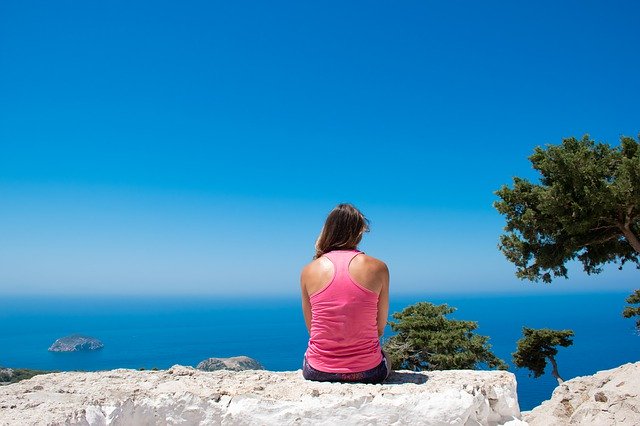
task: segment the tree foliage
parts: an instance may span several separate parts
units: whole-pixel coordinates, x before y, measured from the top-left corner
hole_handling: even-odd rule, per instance
[[[623,311],[623,316],[626,318],[630,318],[635,316],[639,317],[636,321],[636,330],[640,331],[640,306],[635,307],[631,306],[627,306]],[[640,304],[640,288],[630,295],[626,300],[629,305]]]
[[[491,346],[488,342],[488,337],[479,335],[474,332],[477,328],[477,322],[448,319],[446,315],[453,313],[456,309],[445,304],[441,305],[436,305],[426,302],[420,302],[393,314],[394,321],[389,323],[393,331],[397,333],[385,342],[384,349],[394,368],[407,369],[416,371],[425,370],[476,369],[482,364],[492,368],[506,369],[507,365],[491,352]]]
[[[550,283],[553,277],[567,277],[566,262],[575,259],[579,260],[588,274],[599,273],[604,264],[617,263],[621,267],[627,262],[634,263],[640,269],[640,143],[632,138],[622,136],[620,145],[615,147],[595,142],[585,135],[581,140],[574,138],[564,139],[561,145],[549,145],[545,148],[537,147],[530,159],[534,169],[540,173],[540,183],[536,184],[522,178],[514,177],[512,188],[504,186],[495,193],[501,198],[495,204],[495,208],[506,217],[505,234],[501,236],[499,248],[516,267],[516,274],[519,278]]]
[[[547,360],[551,361],[553,368],[552,374],[561,382],[562,380],[559,375],[555,359],[558,351],[556,346],[568,347],[573,344],[574,331],[570,330],[534,329],[523,327],[523,337],[517,343],[517,350],[512,354],[514,365],[520,368],[528,368],[535,379],[543,375],[547,364]]]

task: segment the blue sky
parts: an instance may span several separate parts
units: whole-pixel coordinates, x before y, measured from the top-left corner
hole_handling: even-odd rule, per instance
[[[5,1],[0,7],[0,294],[96,293],[155,294],[296,294],[299,269],[313,255],[313,244],[325,216],[338,201],[357,204],[373,222],[362,248],[390,264],[393,292],[404,293],[630,290],[637,285],[638,271],[612,269],[594,278],[574,270],[570,278],[545,286],[520,282],[495,246],[504,221],[493,209],[494,191],[517,175],[535,177],[526,158],[536,146],[587,133],[598,140],[616,144],[620,136],[640,133],[639,28],[636,23],[640,8],[636,2],[318,2]]]

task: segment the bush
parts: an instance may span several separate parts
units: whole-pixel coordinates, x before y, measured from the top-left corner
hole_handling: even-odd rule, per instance
[[[456,309],[445,304],[441,305],[436,305],[426,302],[421,302],[406,308],[401,312],[392,315],[396,322],[389,323],[393,331],[397,333],[386,341],[383,347],[394,368],[418,371],[426,370],[474,369],[484,366],[491,368],[507,369],[506,363],[491,352],[491,346],[488,342],[489,337],[479,335],[474,332],[477,328],[477,322],[448,319],[446,315],[453,313]]]

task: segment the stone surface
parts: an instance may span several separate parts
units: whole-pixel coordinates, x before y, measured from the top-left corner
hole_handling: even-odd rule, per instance
[[[0,382],[10,382],[13,377],[14,372],[13,369],[9,368],[4,368],[0,367]]]
[[[550,400],[546,401],[531,411],[524,414],[524,419],[532,426],[563,425],[575,424],[586,425],[640,425],[640,362],[623,365],[614,369],[599,372],[592,376],[579,377],[566,381],[555,389]]]
[[[103,343],[99,340],[92,337],[75,334],[74,335],[66,336],[58,339],[50,346],[48,350],[54,352],[64,352],[87,351],[100,349],[104,347]]]
[[[264,367],[255,359],[245,356],[235,356],[237,357],[221,358],[209,358],[200,362],[196,368],[205,371],[228,370],[234,371],[253,370],[264,370]]]
[[[422,373],[395,372],[384,385],[325,383],[305,381],[300,372],[273,372],[262,370],[204,372],[190,367],[175,366],[168,370],[158,371],[115,370],[100,372],[66,372],[42,375],[11,385],[0,387],[0,424],[130,425],[173,425],[177,424],[200,425],[288,425],[325,425],[348,424],[377,425],[473,425],[522,424],[517,402],[515,377],[512,373],[501,371],[438,371]]]

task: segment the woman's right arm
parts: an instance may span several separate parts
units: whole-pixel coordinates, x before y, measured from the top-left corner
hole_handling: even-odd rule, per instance
[[[302,309],[306,327],[310,335],[311,323],[311,307],[308,294],[305,283],[306,279],[305,275],[306,275],[307,268],[305,267],[302,272],[300,280],[301,286]]]

